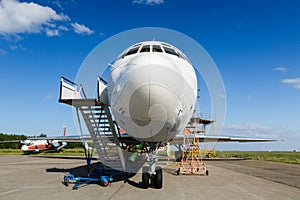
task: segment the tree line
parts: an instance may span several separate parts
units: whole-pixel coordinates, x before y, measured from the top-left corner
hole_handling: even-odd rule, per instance
[[[3,149],[15,149],[20,148],[20,144],[19,142],[20,140],[24,140],[29,137],[25,135],[12,134],[8,134],[0,133],[0,141],[8,141],[17,140],[17,142],[10,142],[0,143],[0,148]]]

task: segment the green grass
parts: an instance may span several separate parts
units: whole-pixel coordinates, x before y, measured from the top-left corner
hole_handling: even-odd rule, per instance
[[[257,160],[271,161],[289,163],[300,164],[300,153],[298,152],[249,152],[231,151],[216,151],[217,157],[224,158],[234,157],[250,159]]]
[[[0,149],[0,155],[21,155],[24,153],[19,149]]]
[[[63,149],[59,152],[53,151],[43,151],[37,154],[33,154],[36,155],[40,155],[42,156],[46,155],[51,156],[80,156],[84,157],[84,152],[83,148],[77,148],[73,149]]]
[[[43,155],[54,156],[83,156],[84,158],[84,152],[83,148],[77,148],[73,149],[63,149],[59,152],[53,151],[43,151],[39,153],[28,154],[31,155],[38,155],[45,156]],[[24,153],[19,149],[0,149],[0,155],[23,155]]]
[[[217,157],[222,158],[228,158],[233,157],[250,159],[257,160],[272,161],[288,163],[300,164],[300,153],[298,152],[252,152],[232,151],[217,151],[216,153]],[[59,152],[51,151],[44,151],[40,153],[36,154],[31,154],[29,155],[54,156],[80,156],[84,157],[84,152],[83,148],[79,148],[69,149],[66,148]],[[22,155],[23,153],[21,150],[17,149],[0,149],[0,155]],[[166,154],[163,150],[163,152],[159,152],[159,154],[167,155]],[[96,155],[96,152],[94,152],[93,155]],[[172,157],[174,153],[172,150]]]

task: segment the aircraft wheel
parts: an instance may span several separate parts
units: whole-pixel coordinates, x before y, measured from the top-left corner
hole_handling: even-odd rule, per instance
[[[207,169],[206,171],[206,175],[208,176],[209,175],[209,171]]]
[[[180,168],[178,168],[178,170],[176,172],[177,175],[180,175]]]
[[[147,167],[143,167],[142,180],[142,185],[145,189],[149,187],[149,177],[148,172],[149,168]]]
[[[156,170],[156,174],[154,178],[155,180],[155,188],[157,189],[161,189],[162,187],[163,180],[162,169],[161,167],[157,167]]]

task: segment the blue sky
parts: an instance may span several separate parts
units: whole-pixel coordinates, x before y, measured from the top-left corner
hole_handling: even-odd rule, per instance
[[[274,1],[252,0],[204,1],[192,0],[188,1],[154,0],[134,0],[86,1],[34,0],[28,1],[0,0],[0,68],[1,100],[0,132],[9,133],[20,133],[34,135],[45,133],[49,135],[59,135],[62,131],[62,127],[66,124],[69,134],[74,134],[75,131],[71,107],[57,103],[59,92],[59,82],[62,75],[74,81],[78,69],[89,52],[102,41],[118,33],[129,29],[143,27],[162,27],[172,29],[186,34],[201,44],[211,56],[218,67],[223,78],[227,96],[227,114],[223,134],[227,134],[254,137],[286,138],[288,142],[271,144],[217,144],[218,149],[283,150],[300,149],[300,130],[299,125],[300,109],[300,14],[298,10],[300,6],[299,1]],[[200,101],[200,105],[204,112],[210,112],[208,92],[203,88]]]

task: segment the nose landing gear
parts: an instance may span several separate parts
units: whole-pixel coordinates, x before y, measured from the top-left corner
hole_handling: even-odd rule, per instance
[[[161,189],[162,187],[163,180],[162,169],[161,167],[156,167],[155,172],[155,174],[150,175],[149,172],[149,167],[143,167],[142,180],[142,184],[145,189],[150,187],[148,186],[150,186],[157,189]]]
[[[149,167],[143,167],[142,176],[142,184],[144,188],[148,188],[150,186],[157,189],[161,189],[163,185],[163,179],[162,168],[158,166],[156,166],[156,162],[158,161],[156,147],[156,145],[151,143],[149,151],[147,152],[148,154],[147,162],[149,163]],[[150,183],[151,181],[151,185]]]

